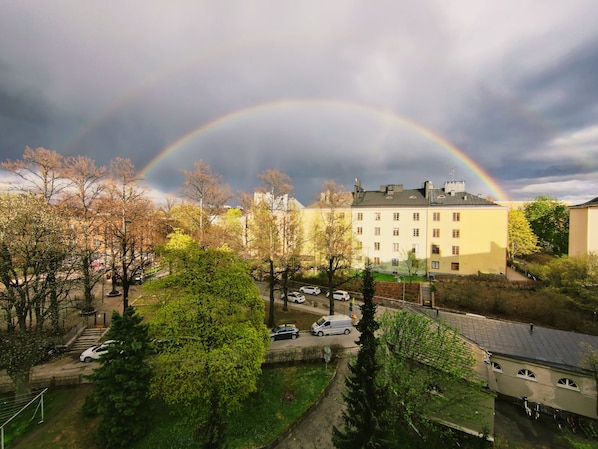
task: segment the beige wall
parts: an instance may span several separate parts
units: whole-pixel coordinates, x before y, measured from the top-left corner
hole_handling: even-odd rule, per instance
[[[596,412],[596,404],[597,398],[596,383],[593,377],[551,368],[541,365],[516,360],[501,356],[492,355],[491,360],[500,365],[501,371],[490,369],[489,387],[500,393],[511,397],[520,398],[526,396],[531,402],[538,402],[544,405],[595,419],[598,419]],[[568,378],[575,382],[578,388],[573,389],[557,385],[561,378]],[[535,379],[524,378],[517,375],[520,369],[527,369],[535,373]]]
[[[581,207],[577,208],[570,208],[569,252],[570,256],[588,255],[591,251],[598,253],[598,207]]]

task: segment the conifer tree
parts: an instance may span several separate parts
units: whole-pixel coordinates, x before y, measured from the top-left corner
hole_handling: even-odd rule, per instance
[[[349,364],[349,374],[346,379],[346,389],[343,395],[347,408],[343,413],[343,430],[333,427],[333,442],[335,447],[339,449],[360,449],[387,448],[392,446],[388,440],[390,433],[390,427],[386,420],[386,411],[387,396],[384,389],[379,383],[378,374],[381,368],[376,358],[378,343],[375,333],[379,326],[375,318],[376,306],[374,302],[375,284],[369,263],[365,268],[362,275],[363,285],[362,290],[364,302],[362,308],[362,318],[355,328],[362,333],[357,343],[360,347],[356,359]]]
[[[100,359],[101,365],[88,377],[96,385],[93,393],[87,398],[84,408],[86,414],[99,416],[98,436],[102,446],[108,448],[128,448],[145,434],[150,418],[148,403],[150,383],[152,371],[149,365],[144,361],[149,347],[148,326],[142,323],[142,317],[134,312],[134,307],[127,307],[121,316],[117,311],[113,313],[111,327],[106,337],[116,341]]]

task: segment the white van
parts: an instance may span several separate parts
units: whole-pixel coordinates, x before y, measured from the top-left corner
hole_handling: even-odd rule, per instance
[[[311,326],[311,333],[318,336],[340,334],[349,334],[353,326],[351,318],[346,315],[330,315],[326,316],[323,316]]]

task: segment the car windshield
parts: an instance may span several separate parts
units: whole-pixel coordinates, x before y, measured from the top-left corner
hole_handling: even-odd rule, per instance
[[[272,329],[272,332],[276,333],[281,331],[284,328],[281,326],[277,326]]]
[[[327,321],[323,318],[319,319],[316,323],[317,325],[321,325],[325,323]]]

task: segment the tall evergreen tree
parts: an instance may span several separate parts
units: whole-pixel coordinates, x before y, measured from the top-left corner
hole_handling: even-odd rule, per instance
[[[142,317],[136,313],[132,307],[127,307],[122,316],[115,311],[112,317],[112,325],[106,337],[116,341],[100,359],[101,365],[88,377],[95,385],[94,391],[86,400],[85,409],[86,413],[99,415],[98,437],[103,447],[110,448],[128,448],[145,434],[150,418],[148,403],[150,383],[152,372],[150,366],[144,361],[149,347],[148,326],[142,323]]]
[[[333,442],[335,447],[339,449],[360,449],[387,448],[392,446],[388,440],[391,428],[386,419],[386,406],[388,398],[384,389],[379,383],[378,374],[381,368],[376,358],[378,343],[375,333],[379,326],[375,318],[376,306],[374,302],[375,284],[372,274],[371,265],[367,264],[362,274],[363,284],[362,290],[364,301],[362,308],[362,317],[356,327],[361,333],[357,343],[360,347],[356,359],[349,364],[349,374],[346,379],[346,389],[343,395],[347,408],[343,413],[344,430],[333,428]]]

